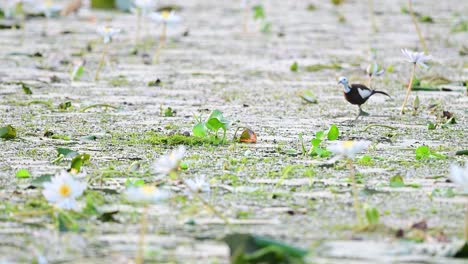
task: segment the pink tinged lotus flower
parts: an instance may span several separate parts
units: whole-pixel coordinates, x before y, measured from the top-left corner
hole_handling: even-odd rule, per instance
[[[406,58],[407,61],[418,65],[426,69],[428,68],[428,65],[424,64],[428,61],[432,60],[432,56],[428,55],[425,55],[424,52],[414,52],[407,49],[401,49],[401,51]]]
[[[47,182],[43,184],[44,189],[42,193],[45,197],[49,203],[53,204],[57,207],[62,209],[71,210],[78,210],[76,199],[81,196],[86,188],[86,183],[82,182],[78,180],[74,179],[72,175],[65,171],[63,171],[53,177],[50,182]]]

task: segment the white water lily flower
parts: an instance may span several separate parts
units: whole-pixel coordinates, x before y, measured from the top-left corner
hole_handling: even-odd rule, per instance
[[[130,187],[125,190],[125,195],[127,199],[128,200],[132,202],[138,202],[155,203],[160,202],[167,199],[169,197],[169,193],[167,191],[158,189],[156,187],[148,185],[142,185],[144,186],[134,187]]]
[[[428,55],[425,55],[424,52],[414,52],[407,49],[401,49],[401,51],[406,58],[408,62],[410,62],[418,65],[422,67],[427,69],[428,67],[429,66],[425,64],[427,61],[432,60],[432,56]]]
[[[187,179],[185,182],[191,190],[200,193],[209,193],[211,190],[210,184],[206,181],[206,177],[205,175],[201,175],[201,176],[196,177],[193,179]]]
[[[26,4],[32,1],[30,0],[7,0],[6,3],[2,4],[1,8],[4,14],[4,17],[8,19],[10,19],[14,18],[17,14],[17,6],[20,4]]]
[[[465,162],[465,166],[464,168],[460,166],[453,164],[451,165],[450,170],[450,180],[461,187],[463,189],[464,193],[468,193],[468,161]]]
[[[172,151],[172,152],[162,156],[153,163],[153,168],[154,172],[158,174],[167,175],[172,172],[178,169],[180,162],[185,155],[186,150],[184,146],[179,146],[177,149]]]
[[[107,43],[111,42],[113,37],[117,34],[120,33],[120,29],[109,27],[111,26],[104,26],[99,28],[98,27],[97,32],[98,34],[103,37],[103,42],[107,44]]]
[[[384,70],[381,66],[374,62],[374,63],[369,64],[366,70],[367,74],[371,77],[375,76],[377,77],[383,75],[385,72],[385,68]]]
[[[63,171],[53,177],[50,182],[43,183],[44,190],[42,192],[48,202],[54,204],[56,207],[68,210],[75,210],[78,208],[76,198],[80,197],[83,193],[86,188],[86,183],[76,180],[66,171]]]
[[[171,24],[176,24],[180,22],[181,21],[181,17],[177,15],[176,15],[174,11],[163,11],[161,12],[155,12],[151,14],[150,13],[150,18],[154,21],[158,23],[161,23],[166,25]]]
[[[39,10],[44,13],[45,17],[47,18],[51,18],[54,12],[58,12],[61,10],[61,6],[55,5],[54,5],[52,0],[44,0],[43,4],[39,7]]]
[[[328,147],[328,150],[332,152],[336,155],[347,158],[354,158],[355,155],[367,149],[371,142],[367,141],[341,141],[343,142],[338,142]]]

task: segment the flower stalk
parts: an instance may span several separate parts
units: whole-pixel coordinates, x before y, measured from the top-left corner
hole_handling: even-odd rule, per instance
[[[100,60],[96,71],[94,80],[97,81],[99,80],[99,74],[101,70],[104,65],[106,56],[107,56],[108,48],[108,44],[105,44],[102,53],[101,58]]]
[[[229,224],[229,220],[212,205],[207,201],[195,190],[188,184],[184,180],[179,177],[179,180],[184,184],[191,194],[203,203],[205,207],[209,209],[212,213],[224,221],[225,224]]]
[[[364,226],[363,218],[361,210],[361,206],[360,204],[358,194],[359,196],[357,185],[355,173],[355,171],[352,159],[348,158],[348,167],[350,172],[350,176],[352,187],[353,204],[355,211],[358,224],[358,228],[360,228]]]
[[[154,58],[154,62],[156,65],[159,61],[159,59],[160,53],[165,44],[167,32],[167,25],[166,23],[162,23],[162,29],[158,46],[155,53]]]
[[[405,109],[409,96],[410,92],[411,92],[414,79],[414,77],[416,69],[416,63],[414,63],[413,66],[411,75],[409,83],[407,89],[404,101],[402,105],[401,111],[400,114],[404,114]]]
[[[142,14],[141,9],[139,9],[136,11],[137,19],[137,23],[135,39],[135,45],[138,45],[140,41],[140,34],[141,26]]]
[[[249,10],[249,6],[246,4],[245,8],[244,6],[243,15],[243,33],[248,33],[248,24]]]
[[[468,242],[468,203],[465,207],[465,211],[464,224],[464,238],[465,242]]]
[[[144,253],[145,235],[147,231],[148,221],[148,204],[145,204],[142,215],[141,214],[140,225],[140,230],[138,242],[138,249],[135,261],[136,264],[143,264],[144,260]]]
[[[408,0],[409,12],[412,18],[413,23],[415,27],[416,31],[418,35],[419,40],[423,48],[425,54],[427,55],[428,53],[428,49],[424,38],[420,29],[419,25],[417,21],[416,15],[414,13],[412,4],[412,0]]]
[[[371,24],[372,30],[375,34],[378,31],[377,28],[374,12],[374,2],[373,0],[369,0],[369,13],[371,20]]]

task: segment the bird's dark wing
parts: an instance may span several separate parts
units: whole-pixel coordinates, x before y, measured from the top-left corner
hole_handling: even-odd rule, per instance
[[[374,92],[374,91],[368,88],[364,85],[360,84],[352,84],[351,87],[351,89],[355,89],[361,97],[361,98],[366,99],[370,97]]]

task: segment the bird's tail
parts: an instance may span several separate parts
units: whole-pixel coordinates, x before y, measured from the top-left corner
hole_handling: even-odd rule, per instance
[[[385,95],[391,98],[391,96],[385,92],[381,91],[373,90],[373,94],[377,94],[376,93]]]

